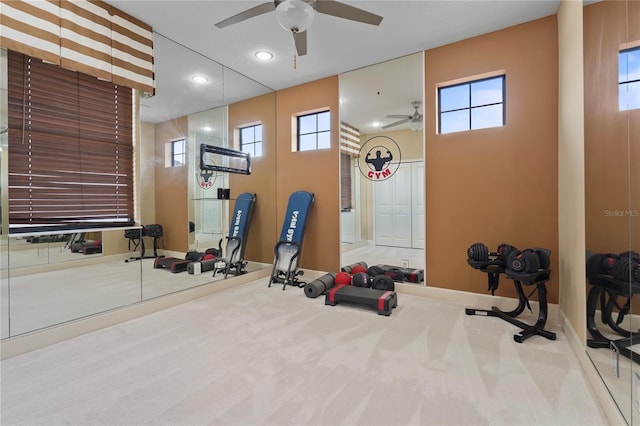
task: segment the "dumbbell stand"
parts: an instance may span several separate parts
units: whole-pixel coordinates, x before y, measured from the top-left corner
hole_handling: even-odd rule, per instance
[[[546,283],[549,279],[549,271],[541,271],[531,274],[526,274],[508,273],[507,276],[514,281],[518,297],[518,304],[516,308],[510,311],[504,311],[495,306],[488,310],[469,308],[464,309],[467,315],[480,315],[497,317],[514,325],[522,329],[520,333],[514,335],[513,337],[516,342],[521,343],[525,340],[534,335],[539,335],[550,340],[556,340],[556,333],[544,329],[548,315],[548,311]],[[526,307],[531,308],[523,289],[523,284],[528,285],[536,285],[538,294],[539,307],[538,320],[533,324],[529,324],[515,318],[523,312]],[[492,272],[498,274],[499,272]]]
[[[588,281],[591,286],[587,298],[587,329],[592,338],[587,340],[587,346],[594,348],[610,348],[612,342],[616,344],[621,353],[626,356],[624,352],[624,341],[634,339],[640,341],[640,333],[627,330],[619,326],[621,319],[620,317],[616,322],[613,318],[613,310],[616,305],[616,297],[620,296],[627,297],[627,304],[630,300],[629,294],[630,292],[629,283],[617,280],[608,275],[598,274],[588,274]],[[606,337],[600,332],[595,321],[595,318],[598,302],[600,303],[601,313],[601,319],[603,323],[608,325],[614,332],[623,337],[623,339],[614,340]],[[631,289],[632,294],[638,290],[637,286],[632,286]],[[619,315],[624,315],[624,313],[619,312]]]

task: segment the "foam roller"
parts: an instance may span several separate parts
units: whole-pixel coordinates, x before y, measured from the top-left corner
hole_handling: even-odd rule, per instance
[[[362,267],[366,270],[368,269],[368,266],[366,262],[365,261],[361,261],[347,266],[343,266],[341,269],[341,271],[349,273],[352,273],[352,269],[357,266],[361,266]]]
[[[321,295],[334,286],[334,282],[336,274],[334,273],[328,273],[308,283],[304,287],[304,291],[306,296],[310,298],[316,298]]]

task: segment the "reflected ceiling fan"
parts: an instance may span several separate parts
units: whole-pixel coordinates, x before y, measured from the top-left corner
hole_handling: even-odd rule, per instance
[[[412,115],[387,115],[386,118],[390,118],[401,119],[401,120],[382,126],[382,129],[386,129],[397,126],[403,124],[408,123],[409,128],[414,131],[418,131],[422,130],[423,126],[423,115],[418,111],[421,105],[421,101],[413,101],[412,105],[415,111]]]
[[[274,0],[259,5],[239,13],[214,25],[220,29],[275,10],[278,21],[283,28],[292,33],[298,57],[307,54],[307,39],[306,30],[310,27],[316,12],[358,22],[374,25],[379,25],[383,18],[377,15],[356,7],[332,0]]]

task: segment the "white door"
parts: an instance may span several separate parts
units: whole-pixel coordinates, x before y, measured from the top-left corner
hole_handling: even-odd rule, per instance
[[[424,189],[425,175],[424,162],[411,162],[412,188],[412,247],[418,249],[425,249],[425,187]]]
[[[412,247],[412,201],[411,168],[410,164],[405,163],[400,165],[395,174],[387,180],[374,182],[374,233],[376,245],[403,247]]]

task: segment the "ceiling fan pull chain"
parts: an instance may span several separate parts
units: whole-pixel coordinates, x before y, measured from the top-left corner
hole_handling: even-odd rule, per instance
[[[294,70],[297,69],[297,56],[294,52],[293,59],[293,68]]]

